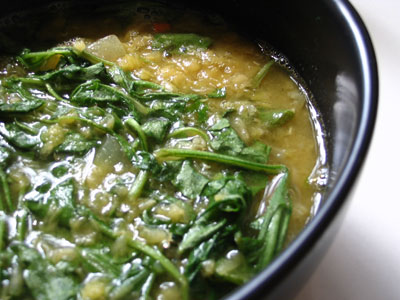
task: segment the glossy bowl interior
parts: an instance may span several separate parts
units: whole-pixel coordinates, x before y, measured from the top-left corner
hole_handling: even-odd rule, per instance
[[[226,297],[230,299],[290,299],[311,272],[331,240],[340,221],[340,213],[359,172],[366,154],[373,131],[377,107],[378,89],[377,67],[373,48],[367,32],[360,18],[348,1],[343,0],[265,1],[242,0],[228,1],[215,1],[205,0],[200,3],[179,1],[163,1],[169,4],[200,8],[219,13],[234,25],[237,29],[250,38],[265,40],[275,48],[285,54],[312,93],[323,122],[326,136],[328,159],[330,168],[328,186],[317,213],[298,237],[274,260],[270,266],[248,283]],[[9,52],[30,37],[23,29],[24,19],[15,14],[13,17],[4,19],[0,23],[0,41],[0,52]],[[10,1],[1,12],[2,17],[18,10],[31,10],[42,17],[45,12],[37,8],[52,1]],[[78,1],[79,5],[83,6],[87,9],[108,1]]]

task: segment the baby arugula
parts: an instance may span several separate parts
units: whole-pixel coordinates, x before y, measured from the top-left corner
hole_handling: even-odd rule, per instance
[[[247,146],[226,118],[218,116],[218,121],[209,125],[210,110],[207,102],[228,97],[226,88],[220,88],[207,95],[185,94],[168,91],[158,84],[136,78],[113,63],[71,47],[57,47],[36,53],[25,50],[17,59],[30,72],[24,77],[8,77],[1,80],[5,97],[0,105],[1,122],[0,171],[1,190],[0,205],[0,262],[3,269],[2,278],[12,281],[13,272],[18,272],[33,298],[61,300],[76,298],[82,286],[79,276],[100,272],[107,278],[109,299],[124,299],[134,294],[147,300],[158,277],[173,280],[180,286],[183,299],[188,299],[193,288],[200,282],[211,284],[216,280],[241,285],[267,265],[283,249],[291,210],[289,191],[289,172],[286,166],[268,164],[271,147],[258,141]],[[160,246],[148,244],[116,229],[121,217],[111,213],[106,217],[95,212],[81,200],[88,193],[83,182],[74,177],[71,164],[102,148],[109,137],[114,138],[124,157],[136,171],[131,180],[121,185],[129,189],[125,200],[131,205],[151,198],[152,205],[139,214],[139,221],[143,226],[168,231],[172,235],[171,251],[176,253],[176,257]],[[72,221],[83,220],[103,238],[97,245],[81,247],[68,240],[78,254],[73,265],[54,263],[47,256],[25,242],[29,231],[53,228],[70,231]],[[211,39],[193,34],[157,34],[152,44],[153,49],[179,55],[195,48],[207,48],[213,43]],[[9,164],[16,156],[28,157],[28,153],[45,166],[17,197],[10,192]],[[259,119],[271,127],[282,125],[294,116],[292,110],[272,111],[259,110]],[[130,251],[122,262],[118,262],[110,251],[111,246],[122,238]],[[158,214],[159,208],[179,210],[180,218],[169,218]],[[251,209],[258,201],[267,208],[256,219],[251,214]],[[18,215],[15,231],[7,225],[7,214]],[[259,85],[272,63],[268,63],[257,76],[255,86]],[[203,140],[203,149],[191,148],[195,136]],[[251,230],[243,230],[249,217],[253,217]],[[240,254],[234,263],[228,256],[229,251]],[[58,232],[41,233],[56,240]],[[22,292],[10,289],[9,296],[20,296]],[[205,272],[207,262],[215,266]],[[189,125],[184,118],[185,114],[192,119]],[[218,166],[214,172],[207,171],[211,166]],[[185,147],[173,146],[185,141]]]

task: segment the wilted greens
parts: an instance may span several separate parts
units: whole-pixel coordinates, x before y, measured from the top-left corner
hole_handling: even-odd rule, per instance
[[[269,163],[272,147],[259,140],[245,141],[235,129],[229,112],[214,111],[210,101],[219,101],[227,98],[227,88],[221,87],[210,93],[187,94],[169,90],[154,82],[142,80],[111,62],[75,48],[64,46],[38,52],[24,51],[15,59],[26,73],[1,77],[0,133],[0,299],[37,299],[42,300],[95,299],[94,293],[100,293],[106,299],[153,299],[164,281],[175,288],[182,299],[216,298],[251,279],[255,274],[267,266],[284,247],[292,209],[290,190],[290,172],[286,165]],[[188,49],[206,49],[212,45],[212,39],[194,34],[163,34],[155,35],[152,45],[154,51],[185,56]],[[270,131],[292,120],[294,109],[267,109],[259,107],[255,118]],[[258,88],[271,65],[271,61],[261,69],[254,80],[254,88]]]

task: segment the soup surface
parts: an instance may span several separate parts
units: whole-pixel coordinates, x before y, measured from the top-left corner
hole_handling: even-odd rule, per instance
[[[302,229],[310,217],[318,199],[324,158],[320,129],[314,110],[304,90],[287,69],[279,64],[278,58],[236,33],[218,17],[180,10],[174,11],[157,4],[125,6],[123,19],[110,13],[90,19],[60,15],[47,21],[38,32],[35,43],[15,57],[4,57],[2,63],[0,117],[0,195],[0,299],[214,299],[222,296],[250,279],[267,265]]]

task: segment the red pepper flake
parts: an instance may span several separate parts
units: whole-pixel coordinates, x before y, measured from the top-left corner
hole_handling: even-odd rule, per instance
[[[153,23],[153,28],[156,33],[162,33],[167,32],[171,30],[171,25],[168,23]]]

